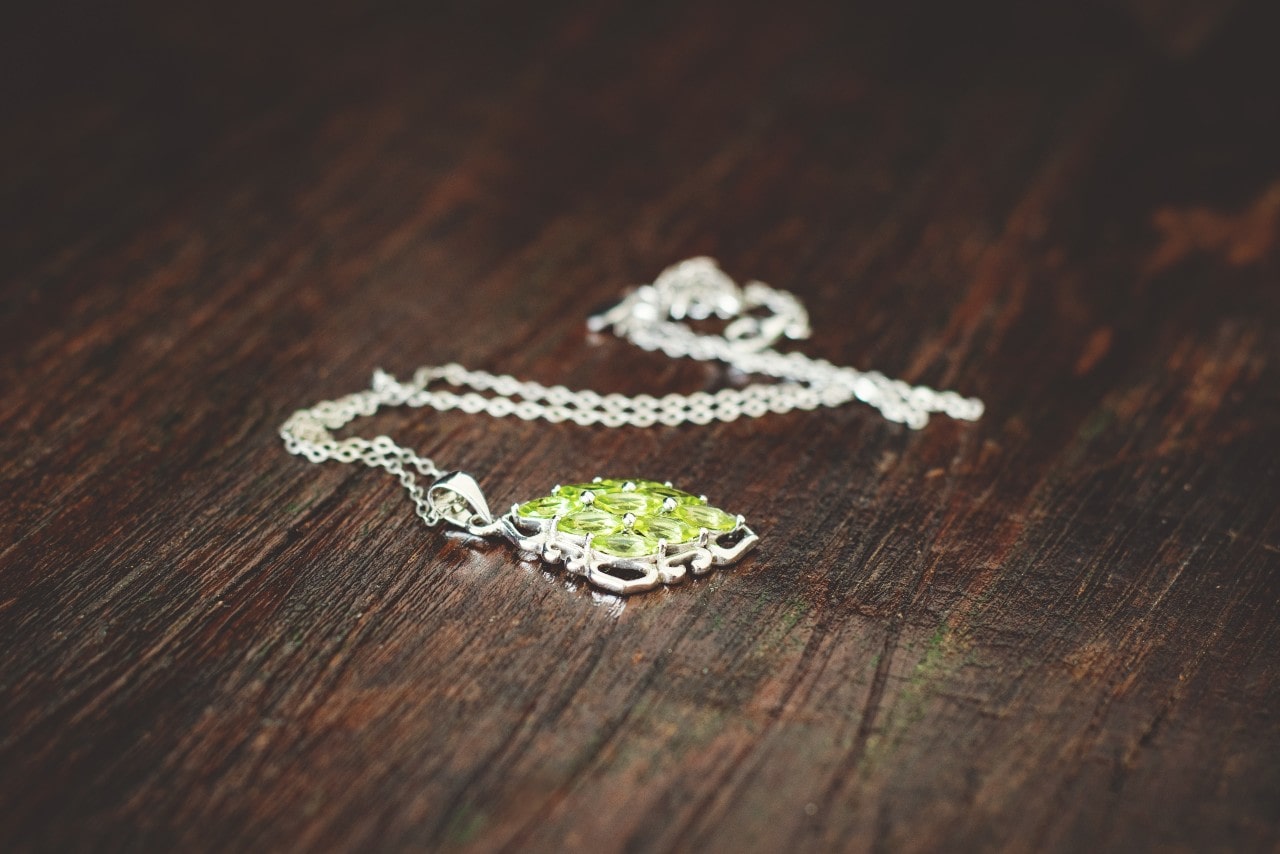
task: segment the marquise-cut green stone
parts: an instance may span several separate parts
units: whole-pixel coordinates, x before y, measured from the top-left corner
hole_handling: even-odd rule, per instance
[[[641,488],[645,484],[650,482],[644,480],[625,478],[608,478],[595,481],[590,486],[601,490],[614,491],[634,491]]]
[[[645,491],[650,491],[654,489],[664,489],[668,488],[665,483],[653,480],[645,479],[631,479],[630,482],[634,484],[638,490]]]
[[[660,498],[637,491],[623,492],[615,492],[609,491],[596,495],[593,506],[606,512],[621,516],[632,514],[639,516],[660,511],[663,502]]]
[[[674,516],[696,528],[705,528],[711,531],[723,532],[732,530],[737,527],[737,519],[724,511],[709,505],[697,504],[682,504],[673,511]]]
[[[672,516],[648,516],[637,519],[633,529],[638,532],[660,540],[665,540],[670,546],[694,540],[698,537],[699,530]]]
[[[631,558],[647,556],[657,552],[658,545],[657,540],[632,532],[625,531],[593,539],[592,544],[593,548],[603,553],[618,557]]]
[[[681,504],[690,504],[701,503],[701,499],[696,496],[678,489],[660,484],[645,489],[646,493],[663,499],[669,497],[674,499]]]
[[[517,509],[517,515],[523,518],[547,519],[566,514],[578,509],[579,505],[568,497],[554,496],[546,496],[522,504]]]
[[[612,534],[621,530],[623,526],[622,520],[613,515],[594,508],[587,508],[570,514],[561,519],[557,526],[560,531],[576,536]]]
[[[574,499],[580,499],[583,494],[588,492],[597,493],[603,491],[605,487],[597,483],[578,483],[559,486],[555,492],[556,496]]]

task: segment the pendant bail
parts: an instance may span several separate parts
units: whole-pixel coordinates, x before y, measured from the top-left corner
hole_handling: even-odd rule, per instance
[[[472,476],[462,471],[455,471],[444,474],[427,489],[427,499],[433,510],[444,520],[477,536],[484,536],[494,532],[495,524],[482,490]]]

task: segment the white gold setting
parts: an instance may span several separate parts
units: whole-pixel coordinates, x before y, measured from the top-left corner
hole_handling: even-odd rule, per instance
[[[656,553],[632,557],[620,557],[593,548],[593,535],[572,535],[558,529],[559,517],[542,520],[521,518],[514,507],[501,520],[504,534],[523,555],[553,564],[562,564],[568,573],[586,578],[590,583],[607,591],[624,595],[650,590],[661,585],[680,584],[691,574],[696,577],[708,574],[716,567],[734,563],[756,545],[759,539],[739,515],[737,528],[713,537],[707,529],[702,529],[696,540],[672,545],[660,540]]]

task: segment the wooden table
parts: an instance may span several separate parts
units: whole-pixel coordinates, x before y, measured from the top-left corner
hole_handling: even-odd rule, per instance
[[[5,29],[0,436],[0,850],[249,850],[1275,850],[1280,844],[1280,125],[1276,3],[829,4],[781,3],[334,4],[42,8],[18,14]],[[763,541],[734,571],[624,601],[604,598],[491,547],[422,527],[394,481],[366,470],[285,455],[276,430],[293,409],[367,386],[371,371],[454,361],[547,382],[629,393],[713,389],[735,380],[713,365],[671,362],[583,330],[590,309],[695,253],[799,294],[815,316],[809,354],[983,397],[988,413],[977,425],[938,419],[919,433],[888,424],[863,405],[705,427],[605,430],[419,411],[385,413],[363,424],[477,476],[499,504],[597,473],[672,478],[748,515]]]

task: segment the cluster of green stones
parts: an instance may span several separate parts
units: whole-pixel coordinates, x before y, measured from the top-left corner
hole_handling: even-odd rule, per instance
[[[527,525],[552,526],[557,533],[585,540],[589,535],[591,548],[598,553],[618,558],[641,558],[657,554],[663,542],[670,551],[702,540],[704,533],[711,539],[738,529],[743,520],[708,504],[704,498],[673,488],[670,484],[638,479],[597,479],[592,482],[557,486],[550,495],[517,505],[513,512],[516,518]]]

